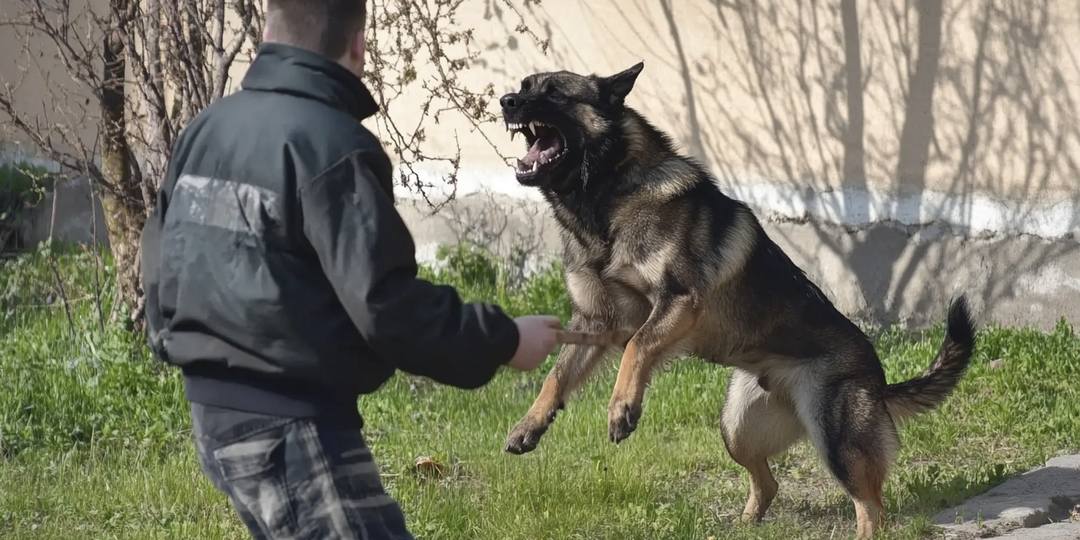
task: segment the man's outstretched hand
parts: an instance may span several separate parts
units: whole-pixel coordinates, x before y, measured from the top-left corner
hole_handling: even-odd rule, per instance
[[[543,315],[527,315],[515,319],[519,332],[519,344],[515,354],[507,365],[515,369],[523,371],[530,371],[537,367],[553,352],[557,345],[556,330],[563,328],[558,317]]]

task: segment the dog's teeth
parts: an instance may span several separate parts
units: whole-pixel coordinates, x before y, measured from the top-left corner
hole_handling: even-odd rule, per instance
[[[537,170],[539,163],[538,161],[534,161],[533,164],[531,171],[533,173],[535,173]]]
[[[544,125],[534,120],[529,123],[529,127],[533,134],[535,135],[537,134],[537,130],[536,127]]]
[[[510,130],[510,138],[511,142],[513,141],[517,133],[517,131],[515,130]]]

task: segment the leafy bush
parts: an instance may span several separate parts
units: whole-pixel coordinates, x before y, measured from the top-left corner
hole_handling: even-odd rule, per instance
[[[54,176],[44,168],[21,163],[19,164],[0,164],[0,252],[4,251],[8,246],[16,228],[25,216],[26,210],[35,206],[43,200],[45,192],[53,187]]]
[[[453,285],[466,301],[482,301],[500,304],[511,317],[532,314],[552,314],[567,322],[571,313],[571,306],[565,290],[561,262],[557,259],[552,259],[549,264],[523,280],[515,278],[520,274],[517,268],[483,248],[470,244],[464,243],[452,246],[442,246],[437,255],[438,264],[433,268],[423,268],[420,275],[435,282]]]
[[[27,206],[33,206],[41,202],[45,192],[52,189],[56,177],[45,168],[24,163],[0,164],[0,223],[8,222],[13,216],[11,213]]]

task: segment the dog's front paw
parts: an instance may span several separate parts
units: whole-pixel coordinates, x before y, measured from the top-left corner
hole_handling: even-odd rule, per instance
[[[504,449],[505,451],[516,455],[520,455],[534,450],[538,444],[541,438],[548,428],[548,424],[536,421],[531,416],[526,416],[519,421],[512,429],[507,437]]]
[[[734,524],[742,526],[748,526],[757,524],[761,522],[761,518],[757,515],[744,513],[734,518]]]
[[[608,413],[609,431],[609,440],[617,444],[629,437],[632,432],[636,429],[638,422],[642,414],[642,410],[640,405],[629,402],[614,401],[609,407]]]

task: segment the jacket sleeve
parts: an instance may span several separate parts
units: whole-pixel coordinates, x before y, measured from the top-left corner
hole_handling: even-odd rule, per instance
[[[139,267],[144,296],[144,318],[149,348],[159,361],[169,362],[164,346],[164,339],[168,333],[166,327],[167,323],[161,310],[158,292],[161,266],[160,247],[163,217],[167,204],[168,194],[164,188],[159,191],[156,206],[148,217],[141,232],[139,250]],[[169,172],[173,171],[170,165]]]
[[[418,278],[414,242],[410,232],[395,208],[390,194],[380,187],[370,168],[362,161],[364,154],[358,151],[299,188],[304,233],[317,254],[324,272],[344,307],[368,345],[382,358],[406,372],[427,377],[444,384],[469,389],[481,387],[492,379],[498,368],[512,358],[517,349],[519,336],[516,324],[499,306],[485,303],[463,303],[455,289]]]

